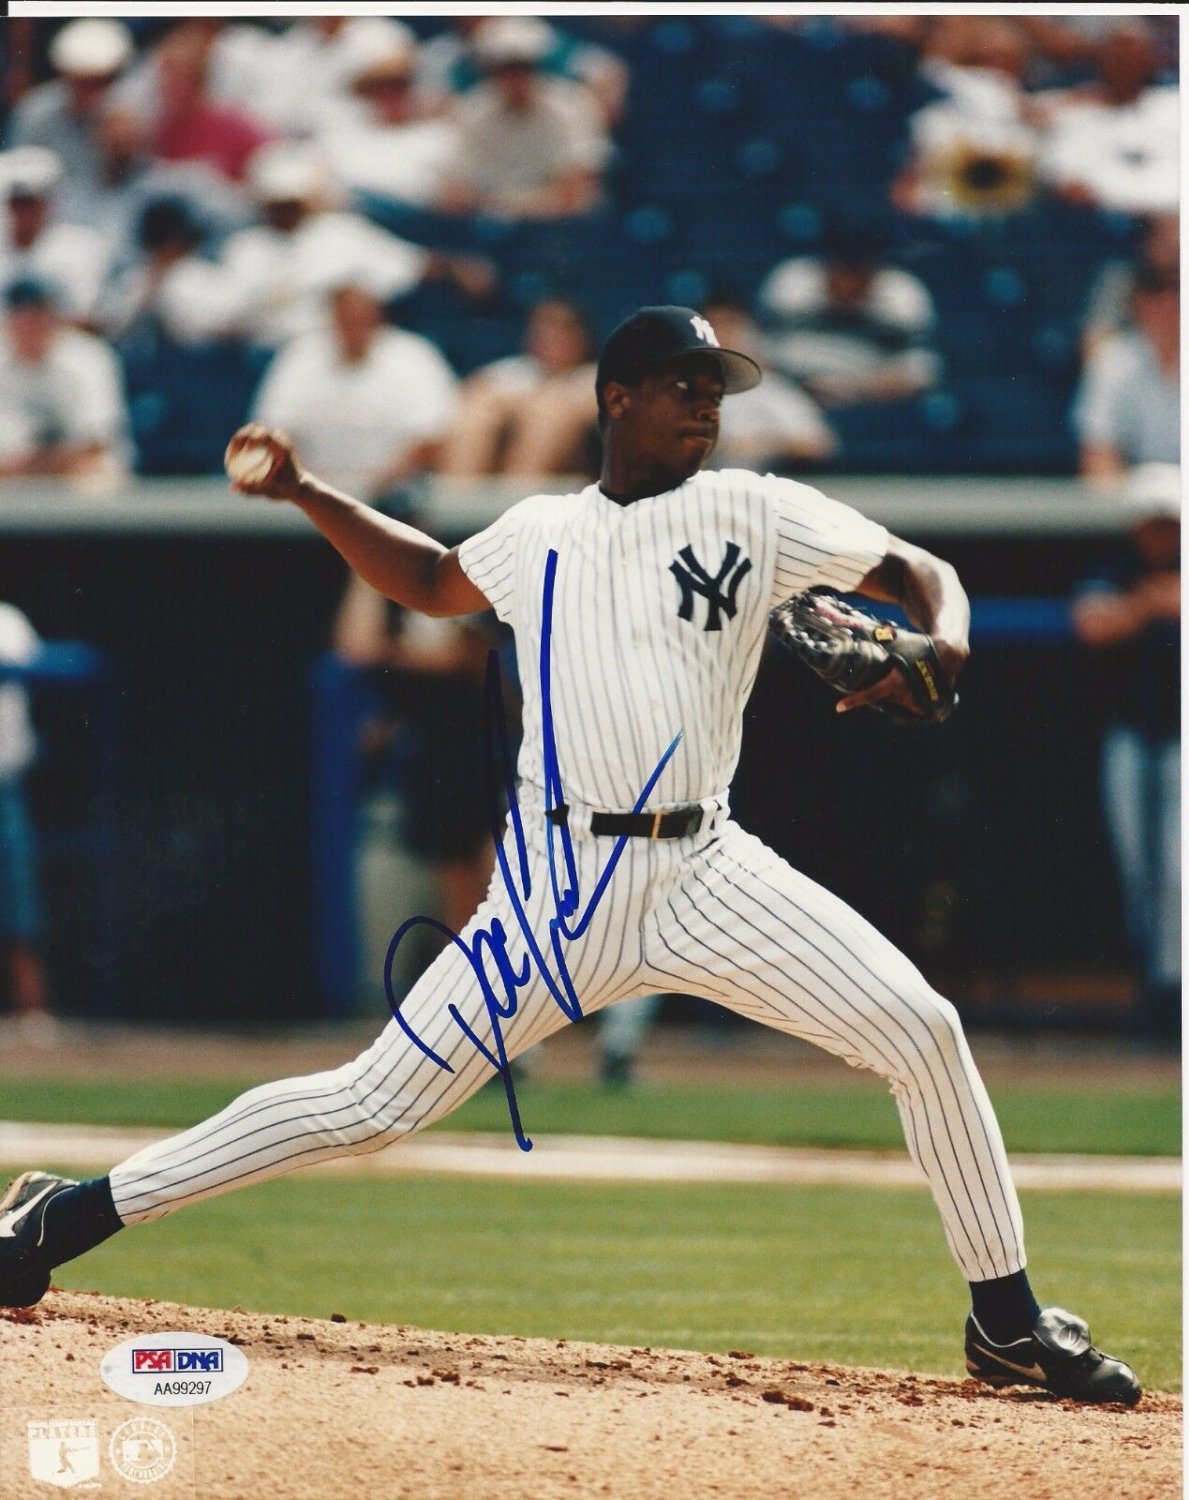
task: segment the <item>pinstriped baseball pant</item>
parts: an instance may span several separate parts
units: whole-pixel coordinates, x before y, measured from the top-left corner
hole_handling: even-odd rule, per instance
[[[696,993],[887,1078],[901,1114],[909,1151],[929,1183],[954,1258],[968,1281],[982,1281],[1024,1268],[1021,1214],[996,1119],[952,1006],[931,989],[909,960],[841,900],[796,871],[729,820],[715,831],[677,840],[628,840],[583,935],[562,947],[584,1013],[651,991]],[[426,1045],[432,1058],[393,1020],[368,1050],[341,1068],[252,1088],[213,1118],[130,1157],[110,1174],[116,1210],[127,1224],[157,1218],[181,1206],[344,1153],[374,1152],[447,1115],[493,1075],[493,1064],[474,1043],[494,1052],[492,1021],[468,953],[453,943],[428,967],[401,1006],[403,1024]],[[513,1014],[500,1022],[509,1059],[568,1023],[566,1014],[531,964]],[[525,890],[518,873],[510,882],[498,870],[485,900],[461,937],[471,949],[502,922],[514,967],[521,963],[525,949],[508,889]],[[526,838],[532,892],[524,899],[525,923],[548,953],[548,923],[557,910],[543,835]],[[617,841],[576,834],[572,840],[580,910],[585,910]],[[489,953],[483,962],[497,993],[504,995]]]

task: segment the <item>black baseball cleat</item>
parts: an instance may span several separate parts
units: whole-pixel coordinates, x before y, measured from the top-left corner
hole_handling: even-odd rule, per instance
[[[1081,1402],[1137,1404],[1143,1391],[1130,1366],[1092,1346],[1086,1321],[1056,1306],[1041,1311],[1030,1335],[1003,1345],[991,1340],[971,1313],[965,1325],[965,1356],[967,1369],[974,1378],[995,1387],[1019,1385],[1039,1386],[1055,1395]]]
[[[49,1288],[53,1266],[41,1246],[44,1229],[44,1213],[49,1201],[61,1191],[77,1185],[74,1180],[38,1171],[23,1174],[12,1182],[0,1203],[0,1306],[27,1307],[39,1302]]]

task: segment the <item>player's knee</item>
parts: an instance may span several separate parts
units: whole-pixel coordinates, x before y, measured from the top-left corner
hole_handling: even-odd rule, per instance
[[[930,989],[918,1002],[916,1009],[929,1044],[934,1052],[941,1054],[947,1064],[960,1062],[965,1050],[965,1041],[961,1018],[955,1006],[947,999]]]

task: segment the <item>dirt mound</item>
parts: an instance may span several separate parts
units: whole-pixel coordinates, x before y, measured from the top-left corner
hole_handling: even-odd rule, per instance
[[[0,1468],[6,1500],[47,1494],[47,1481],[31,1476],[32,1422],[94,1421],[101,1495],[203,1496],[205,1500],[329,1500],[366,1495],[386,1500],[551,1500],[557,1497],[669,1500],[684,1493],[751,1500],[795,1494],[865,1500],[999,1497],[1017,1491],[1037,1500],[1104,1494],[1119,1500],[1153,1500],[1181,1495],[1181,1399],[1149,1394],[1138,1408],[1079,1408],[1032,1391],[997,1395],[974,1383],[754,1358],[744,1349],[723,1355],[447,1333],[336,1320],[320,1321],[53,1292],[36,1309],[0,1314]],[[214,1334],[237,1343],[250,1361],[247,1384],[228,1398],[195,1408],[158,1408],[126,1402],[101,1383],[97,1364],[110,1348],[135,1334],[170,1330]],[[108,1457],[111,1434],[138,1414],[167,1425],[176,1450],[172,1468],[150,1486],[121,1478]]]

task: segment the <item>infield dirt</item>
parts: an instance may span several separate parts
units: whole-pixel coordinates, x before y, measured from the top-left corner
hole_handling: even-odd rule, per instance
[[[811,1495],[817,1500],[972,1500],[1020,1493],[1037,1500],[1109,1495],[1114,1500],[1161,1500],[1182,1494],[1182,1400],[1169,1394],[1147,1395],[1138,1408],[1080,1408],[1035,1392],[994,1393],[976,1383],[756,1358],[743,1349],[727,1355],[433,1332],[421,1329],[228,1312],[54,1291],[35,1309],[0,1314],[0,1473],[5,1500],[46,1495],[50,1484],[31,1475],[28,1423],[55,1419],[96,1421],[100,1497],[123,1493],[208,1500],[540,1500],[607,1495],[619,1500],[668,1500],[690,1494],[745,1500]],[[159,1408],[129,1403],[102,1384],[97,1365],[113,1346],[138,1333],[202,1332],[235,1341],[249,1359],[248,1381],[219,1402],[187,1408]],[[123,1479],[109,1460],[110,1437],[123,1422],[139,1414],[166,1424],[177,1448],[173,1468],[150,1486]]]

